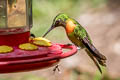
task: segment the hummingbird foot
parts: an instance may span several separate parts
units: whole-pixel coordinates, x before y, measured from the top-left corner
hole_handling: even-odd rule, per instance
[[[59,65],[56,65],[53,70],[53,71],[55,74],[56,70],[60,73],[61,73],[59,67]]]
[[[77,50],[80,50],[82,48],[78,47],[77,46]]]

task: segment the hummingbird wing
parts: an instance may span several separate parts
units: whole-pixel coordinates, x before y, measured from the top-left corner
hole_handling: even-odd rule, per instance
[[[104,55],[104,58],[102,54],[99,53],[99,52],[93,45],[89,43],[88,39],[84,38],[83,40],[82,38],[82,43],[85,45],[86,49],[85,49],[90,58],[91,58],[97,67],[100,72],[102,73],[102,71],[99,65],[99,64],[103,66],[106,66],[105,62],[106,64],[106,57]],[[99,55],[96,55],[96,51],[100,56],[102,55],[102,58],[96,57]]]
[[[98,60],[99,64],[103,65],[101,66],[107,66],[105,65],[106,61],[106,57],[99,52],[94,46],[95,45],[91,44],[87,38],[87,37],[83,39],[82,38],[82,42],[92,55]]]
[[[82,43],[86,49],[87,54],[89,55],[91,59],[92,59],[99,70],[101,72],[102,72],[100,66],[98,65],[101,64],[99,65],[106,66],[105,61],[106,63],[106,57],[99,52],[94,46],[91,41],[89,36],[85,29],[80,25],[77,25],[77,26],[74,31],[74,34],[79,41],[82,42]],[[99,64],[98,64],[98,63],[99,63]]]
[[[82,42],[85,46],[96,58],[102,60],[100,59],[105,60],[106,60],[106,57],[99,52],[94,46],[94,45],[90,43],[87,37],[86,37],[81,40]]]
[[[96,57],[97,59],[102,60],[106,60],[106,57],[99,52],[94,46],[92,43],[90,38],[88,34],[84,28],[82,26],[78,25],[74,30],[74,34],[79,41],[82,42],[85,47],[90,51],[92,55]]]

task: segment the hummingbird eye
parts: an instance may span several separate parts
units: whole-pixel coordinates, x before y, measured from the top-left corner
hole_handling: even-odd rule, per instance
[[[57,26],[60,22],[60,19],[58,19],[55,23]]]

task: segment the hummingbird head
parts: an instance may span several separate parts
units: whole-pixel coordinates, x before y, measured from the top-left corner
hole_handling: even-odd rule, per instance
[[[61,13],[57,15],[54,19],[52,25],[49,29],[43,36],[44,37],[53,29],[57,27],[61,26],[65,28],[66,24],[66,20],[70,18],[66,15],[67,14]]]

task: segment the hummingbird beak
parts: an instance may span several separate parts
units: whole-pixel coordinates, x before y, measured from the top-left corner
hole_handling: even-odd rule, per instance
[[[41,37],[44,37],[54,28],[56,27],[53,25],[48,29],[48,31]]]

